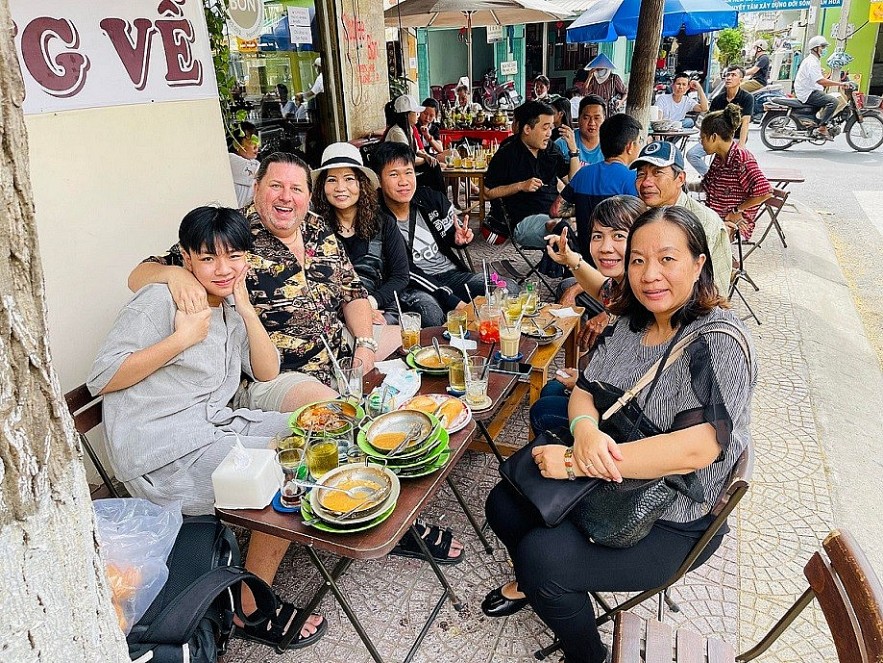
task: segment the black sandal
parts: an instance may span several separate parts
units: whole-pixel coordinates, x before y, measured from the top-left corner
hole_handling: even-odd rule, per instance
[[[461,549],[459,555],[455,557],[450,556],[453,534],[450,529],[443,529],[435,525],[427,525],[419,520],[414,523],[414,527],[424,542],[431,555],[437,564],[444,565],[452,565],[460,563],[465,556],[465,549]],[[411,530],[408,530],[389,554],[411,558],[426,559]]]
[[[232,633],[232,637],[253,641],[275,648],[287,636],[286,626],[296,621],[296,617],[301,611],[292,604],[279,599],[280,606],[275,615],[261,619],[252,625],[241,626],[235,625]],[[313,634],[305,637],[298,634],[288,645],[287,650],[294,650],[311,646],[321,639],[327,630],[327,620],[323,619]],[[249,617],[255,617],[254,613]]]

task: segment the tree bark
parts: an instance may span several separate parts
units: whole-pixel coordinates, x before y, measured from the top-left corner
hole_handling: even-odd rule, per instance
[[[27,136],[21,108],[24,90],[12,35],[12,23],[7,0],[0,0],[0,194],[0,257],[0,298],[0,576],[3,580],[3,599],[0,614],[0,661],[21,663],[32,661],[128,661],[124,639],[111,604],[103,566],[97,551],[93,514],[78,441],[52,366],[49,352],[44,291],[28,166]]]
[[[641,0],[637,31],[632,59],[626,112],[639,120],[646,131],[649,127],[649,109],[652,104],[656,64],[660,46],[663,21],[664,0]]]

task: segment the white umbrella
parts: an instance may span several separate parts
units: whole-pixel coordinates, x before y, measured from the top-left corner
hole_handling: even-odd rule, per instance
[[[568,16],[569,12],[546,0],[404,0],[384,12],[385,22],[388,27],[414,28],[443,27],[452,28],[461,27],[465,24],[467,31],[467,74],[472,82],[472,28],[494,25],[509,25],[539,22],[555,21]]]

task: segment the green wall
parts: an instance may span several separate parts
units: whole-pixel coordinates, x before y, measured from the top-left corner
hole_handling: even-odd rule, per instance
[[[864,25],[847,41],[846,50],[854,59],[845,69],[852,73],[860,73],[862,77],[860,91],[867,93],[872,71],[874,53],[879,23],[867,23],[870,7],[870,0],[853,0],[850,9],[849,22],[858,28]],[[825,56],[832,54],[835,42],[833,31],[833,26],[839,22],[841,12],[840,8],[823,9],[820,24],[820,33],[827,37],[831,44]]]
[[[427,53],[429,64],[428,85],[443,85],[456,82],[467,73],[467,44],[458,40],[458,30],[454,29],[435,30],[431,29],[427,31]],[[494,54],[493,45],[487,43],[486,29],[481,27],[473,29],[473,78],[479,82],[486,68],[494,66]]]

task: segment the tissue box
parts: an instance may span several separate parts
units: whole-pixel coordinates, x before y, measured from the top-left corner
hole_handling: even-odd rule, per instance
[[[283,478],[282,471],[275,460],[276,451],[269,449],[238,449],[234,448],[211,475],[215,498],[215,504],[217,508],[238,509],[260,509],[266,507],[271,501],[281,485]]]

